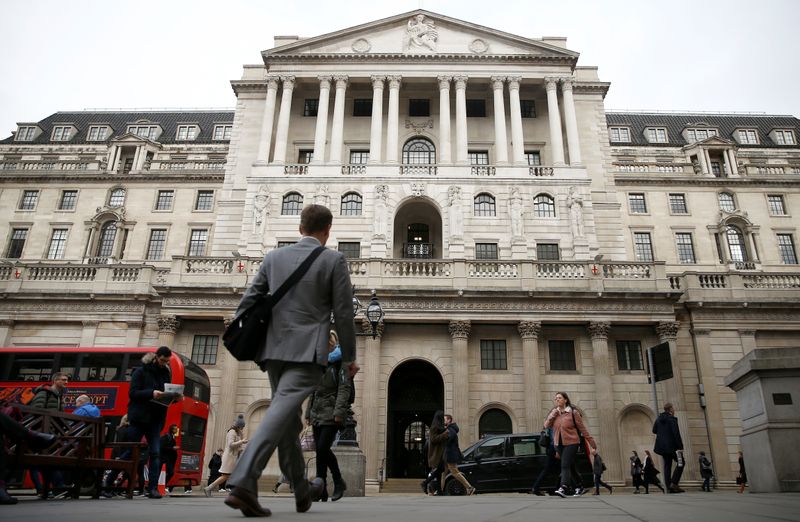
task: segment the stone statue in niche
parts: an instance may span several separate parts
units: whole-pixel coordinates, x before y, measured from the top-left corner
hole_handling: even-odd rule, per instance
[[[461,202],[461,189],[457,186],[451,186],[448,190],[449,220],[450,234],[451,238],[461,238],[463,235],[463,212]]]
[[[573,238],[584,237],[583,210],[583,198],[576,192],[575,187],[570,187],[567,202],[570,212],[570,216]]]
[[[314,198],[314,203],[327,207],[325,208],[330,208],[330,196],[328,192],[328,184],[318,184],[317,187],[317,191]]]
[[[373,238],[375,239],[386,240],[388,215],[388,195],[389,189],[388,185],[376,185],[376,194],[374,225]]]
[[[263,235],[265,223],[265,218],[269,213],[268,207],[269,203],[269,195],[268,188],[262,185],[254,198],[253,213],[253,234]]]
[[[432,20],[426,19],[424,15],[420,14],[408,21],[405,38],[405,43],[404,47],[406,51],[412,50],[414,48],[426,48],[431,51],[436,52],[436,45],[438,38],[438,33]]]
[[[511,220],[512,238],[524,238],[523,215],[523,204],[519,189],[517,187],[513,187],[511,191],[509,203]]]

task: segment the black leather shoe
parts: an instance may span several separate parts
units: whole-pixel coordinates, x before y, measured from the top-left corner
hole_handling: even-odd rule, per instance
[[[272,514],[270,510],[261,506],[258,501],[257,497],[254,493],[239,487],[234,487],[223,503],[234,509],[238,509],[247,517],[268,517]]]
[[[10,496],[4,488],[0,488],[0,505],[10,505],[18,503],[18,499]]]
[[[162,497],[161,493],[156,489],[152,489],[154,490],[150,490],[147,494],[147,497],[153,499],[161,499]]]
[[[296,499],[296,511],[300,514],[309,510],[313,502],[320,498],[324,489],[324,483],[321,478],[316,478],[312,481],[309,481],[308,486],[308,490],[304,496]]]
[[[57,435],[34,431],[30,430],[25,438],[26,442],[31,449],[44,449],[50,447],[57,439]]]
[[[334,490],[331,499],[334,502],[339,500],[344,496],[344,492],[347,488],[346,482],[342,479],[337,482],[334,482]]]

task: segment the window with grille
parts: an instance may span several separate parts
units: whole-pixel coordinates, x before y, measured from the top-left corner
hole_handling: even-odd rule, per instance
[[[756,130],[746,129],[738,129],[739,144],[758,144],[757,134]]]
[[[733,195],[729,193],[723,192],[718,195],[719,206],[721,210],[728,212],[734,212],[736,209],[735,201]]]
[[[340,213],[344,216],[357,216],[362,214],[362,196],[356,193],[351,192],[344,195],[341,200],[341,206]]]
[[[281,215],[300,215],[303,204],[303,196],[295,192],[293,192],[283,196]]]
[[[198,133],[198,128],[194,125],[179,125],[177,131],[177,135],[176,139],[179,141],[191,141],[195,140]]]
[[[304,105],[303,116],[308,117],[316,117],[318,114],[319,98],[312,98],[310,99],[304,99]]]
[[[475,243],[475,258],[478,260],[498,260],[498,252],[497,243]]]
[[[548,343],[550,367],[550,371],[576,371],[576,358],[574,345],[574,341],[570,340],[550,340]]]
[[[24,190],[20,203],[19,210],[35,210],[38,201],[39,191],[37,190]]]
[[[426,117],[430,116],[430,99],[409,99],[409,116],[414,117]]]
[[[537,243],[536,250],[537,248],[537,260],[543,260],[558,261],[560,258],[560,254],[558,244]]]
[[[71,130],[71,126],[54,126],[52,136],[52,141],[68,141],[70,138]]]
[[[303,164],[310,164],[313,159],[314,151],[310,149],[304,149],[299,151],[298,156],[298,163]]]
[[[201,256],[205,255],[208,238],[208,229],[193,229],[191,230],[188,256]]]
[[[361,247],[360,242],[339,242],[337,247],[339,252],[343,253],[346,258],[351,259],[359,259],[361,256]]]
[[[214,130],[213,139],[218,141],[221,140],[230,140],[232,131],[232,125],[215,125]]]
[[[687,214],[688,211],[685,194],[679,193],[670,193],[669,196],[670,211],[674,214]]]
[[[160,260],[163,258],[165,250],[167,229],[151,229],[147,252],[147,260]]]
[[[625,127],[610,127],[609,130],[610,142],[630,142],[630,132],[629,128]]]
[[[90,126],[87,136],[87,141],[100,141],[105,140],[108,135],[108,127],[104,126]]]
[[[215,335],[195,335],[193,340],[191,360],[197,364],[210,365],[216,364],[219,337]]]
[[[108,205],[112,207],[119,207],[124,205],[125,201],[126,193],[125,189],[121,188],[117,188],[112,190],[109,196]]]
[[[195,204],[195,210],[200,211],[209,211],[213,209],[214,199],[214,190],[200,190],[197,192],[197,196]]]
[[[406,142],[403,147],[403,164],[436,164],[435,148],[433,144],[430,140],[423,138],[413,138]]]
[[[556,217],[555,200],[547,194],[539,194],[534,199],[534,215],[537,217]]]
[[[616,346],[618,369],[621,370],[643,370],[643,359],[640,341],[617,341]]]
[[[783,234],[777,234],[778,246],[782,261],[785,264],[798,264],[798,262],[792,234],[781,233]]]
[[[108,221],[101,227],[97,250],[97,257],[103,259],[110,258],[113,254],[113,250],[117,233],[117,223],[114,221]]]
[[[790,130],[775,130],[774,132],[775,140],[777,144],[786,145],[793,145],[796,143],[795,141],[793,132]]]
[[[23,126],[19,127],[18,131],[15,136],[15,141],[33,141],[36,133],[36,127],[32,126]]]
[[[712,174],[716,177],[721,177],[722,173],[722,169],[721,165],[719,161],[711,161],[711,168]]]
[[[63,259],[65,251],[67,236],[67,229],[54,229],[52,232],[51,238],[48,250],[47,259],[55,260],[58,259]]]
[[[369,160],[369,150],[350,150],[350,159],[349,164],[367,164]]]
[[[174,197],[174,190],[159,190],[158,192],[155,210],[159,210],[163,211],[172,209]]]
[[[784,199],[782,195],[768,195],[768,204],[771,215],[786,215],[786,212],[784,203]]]
[[[647,208],[644,193],[631,193],[628,195],[629,203],[629,207],[630,213],[635,214],[640,214],[647,213]]]
[[[507,349],[505,340],[484,340],[480,340],[481,366],[481,370],[507,370]]]
[[[78,192],[77,190],[63,190],[60,197],[58,206],[58,210],[74,210],[76,207]]]
[[[646,136],[649,142],[654,143],[667,143],[667,132],[665,128],[646,128]]]
[[[535,100],[526,100],[520,100],[521,118],[536,118]]]
[[[654,258],[650,233],[644,232],[636,232],[634,235],[634,239],[635,257],[637,261],[648,262],[652,262]]]
[[[12,229],[11,237],[6,257],[12,259],[20,259],[24,248],[27,237],[28,229],[18,229]]]
[[[489,158],[488,151],[469,151],[468,153],[470,165],[489,165]]]
[[[467,117],[486,117],[486,103],[484,99],[466,99],[466,109]]]
[[[675,234],[676,240],[676,245],[679,262],[683,264],[692,264],[696,262],[692,239],[692,234],[687,232],[681,232]]]
[[[525,151],[525,155],[526,161],[529,166],[537,166],[541,165],[541,158],[540,151]]]
[[[735,262],[743,262],[747,261],[747,255],[744,241],[744,237],[740,229],[733,225],[729,225],[726,230],[726,236],[731,260]]]
[[[481,193],[474,198],[474,215],[483,217],[488,216],[496,216],[496,209],[495,198],[489,194]]]
[[[372,99],[367,98],[365,99],[353,99],[353,117],[370,117],[372,113]]]

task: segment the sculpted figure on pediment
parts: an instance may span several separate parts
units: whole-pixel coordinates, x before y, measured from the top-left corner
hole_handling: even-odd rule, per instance
[[[432,20],[426,19],[424,15],[420,14],[408,21],[406,32],[404,49],[408,51],[417,48],[426,48],[431,51],[435,52],[438,38],[438,33]]]
[[[379,185],[375,186],[376,194],[374,223],[373,238],[376,239],[381,239],[385,240],[387,236],[388,212],[388,195],[389,189],[388,185]]]

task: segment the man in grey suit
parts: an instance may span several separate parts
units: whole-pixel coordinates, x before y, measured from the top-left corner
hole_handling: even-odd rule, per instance
[[[274,306],[265,344],[259,350],[256,361],[268,375],[272,392],[272,401],[255,434],[251,438],[228,481],[234,488],[224,503],[235,509],[240,509],[245,516],[270,516],[270,511],[257,502],[257,481],[274,451],[278,450],[280,469],[293,486],[297,512],[305,512],[322,493],[323,483],[319,478],[310,483],[304,476],[304,462],[298,436],[302,428],[301,411],[302,403],[315,389],[322,377],[328,359],[328,339],[332,310],[341,345],[343,366],[349,369],[356,367],[355,329],[352,306],[352,290],[348,266],[343,254],[329,249],[322,252],[299,282]],[[314,250],[328,241],[332,223],[332,215],[329,209],[320,205],[309,205],[302,210],[299,228],[302,238],[297,244],[269,251],[252,283],[245,293],[237,311],[237,316],[254,303],[259,294],[275,291]]]

